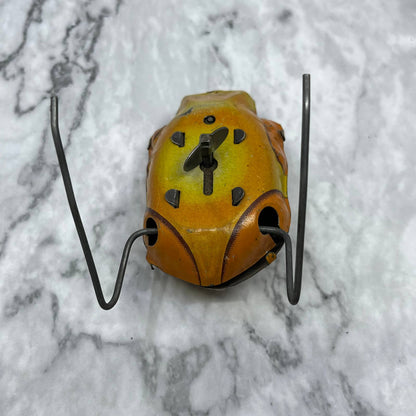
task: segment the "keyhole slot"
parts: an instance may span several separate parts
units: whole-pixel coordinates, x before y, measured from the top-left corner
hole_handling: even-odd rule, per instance
[[[203,172],[204,175],[203,180],[203,191],[204,195],[211,195],[213,192],[213,173],[216,168],[217,168],[218,164],[217,160],[214,158],[212,158],[212,162],[211,166],[208,167],[204,166],[204,162],[200,163],[200,168]]]

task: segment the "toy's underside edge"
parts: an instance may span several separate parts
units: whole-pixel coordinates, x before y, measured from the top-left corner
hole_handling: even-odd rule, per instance
[[[234,286],[250,278],[266,267],[270,264],[266,259],[266,255],[259,260],[254,264],[243,272],[225,282],[218,285],[206,286],[201,286],[201,287],[209,289],[217,290],[221,290],[229,287]],[[284,240],[280,240],[276,242],[277,244],[270,252],[278,253],[284,244]]]

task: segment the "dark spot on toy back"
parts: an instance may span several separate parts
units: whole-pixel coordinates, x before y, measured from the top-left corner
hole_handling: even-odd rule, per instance
[[[242,142],[246,137],[246,134],[244,130],[240,129],[235,129],[234,132],[234,144],[238,144]]]
[[[232,190],[232,204],[233,206],[237,206],[241,201],[244,198],[245,194],[244,190],[240,187],[237,187]]]
[[[175,208],[177,208],[179,207],[180,197],[180,191],[175,189],[169,189],[165,194],[165,199],[169,204]]]
[[[215,121],[216,120],[214,116],[213,115],[209,115],[204,118],[204,123],[207,124],[213,124]]]
[[[173,133],[173,134],[171,137],[171,139],[172,143],[173,143],[180,147],[184,147],[185,141],[185,134],[186,133],[177,131],[178,132]]]

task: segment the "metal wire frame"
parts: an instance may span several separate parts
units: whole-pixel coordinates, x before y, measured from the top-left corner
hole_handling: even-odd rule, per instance
[[[299,195],[298,218],[295,267],[295,277],[293,282],[292,248],[291,239],[288,233],[277,227],[260,226],[260,231],[265,234],[269,234],[283,238],[285,246],[286,272],[287,295],[289,301],[292,305],[296,305],[300,299],[302,280],[303,258],[305,230],[305,224],[307,197],[308,171],[309,147],[310,115],[310,74],[303,74],[302,124],[301,153],[300,180]]]
[[[308,170],[309,146],[310,114],[310,74],[303,74],[302,124],[301,157],[297,236],[295,267],[295,277],[293,281],[292,247],[291,239],[288,233],[278,227],[260,226],[260,231],[265,234],[281,237],[285,245],[286,271],[287,294],[289,302],[294,306],[298,303],[301,292],[303,260],[307,196]],[[146,235],[157,234],[157,229],[149,228],[138,230],[131,235],[126,242],[121,259],[113,294],[109,302],[105,301],[98,275],[88,241],[75,198],[66,159],[60,135],[58,121],[58,100],[57,96],[51,96],[51,128],[56,151],[64,183],[65,190],[72,215],[89,271],[99,306],[106,310],[113,308],[117,302],[119,298],[129,256],[132,245],[138,237]]]
[[[106,311],[114,307],[119,298],[129,256],[132,245],[138,237],[146,235],[157,234],[157,229],[151,228],[142,229],[134,232],[128,239],[125,244],[120,263],[113,294],[110,300],[107,302],[104,297],[96,268],[88,241],[75,198],[65,155],[59,130],[58,119],[58,98],[52,95],[50,108],[51,114],[51,129],[60,168],[69,205],[85,258],[99,305]]]

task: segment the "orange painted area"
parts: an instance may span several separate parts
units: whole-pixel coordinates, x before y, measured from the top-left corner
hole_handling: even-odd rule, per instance
[[[155,249],[148,245],[148,238],[146,239],[148,248],[147,257],[147,261],[151,264],[157,265],[164,272],[173,276],[181,276],[184,270],[186,271],[186,281],[200,286],[200,279],[195,259],[189,247],[180,235],[170,224],[167,220],[152,210],[148,209],[145,215],[145,223],[150,216],[157,222],[158,231],[157,246]],[[165,253],[169,253],[168,257]]]
[[[147,184],[147,210],[145,222],[150,215],[156,222],[159,230],[158,241],[150,247],[145,239],[148,250],[147,260],[167,273],[184,280],[204,286],[218,285],[241,273],[256,262],[275,246],[273,240],[258,231],[257,219],[262,207],[271,206],[278,212],[280,227],[288,232],[290,223],[290,210],[286,192],[287,174],[287,164],[284,152],[280,125],[257,117],[254,102],[247,93],[240,91],[217,91],[184,98],[176,116],[169,124],[155,133],[149,145],[149,158]],[[218,165],[213,174],[213,192],[210,196],[203,193],[204,174],[199,166],[185,173],[183,165],[190,152],[198,145],[201,134],[209,134],[221,127],[227,127],[229,131],[227,137],[214,153]],[[175,208],[166,202],[165,193],[172,188],[180,191],[179,207]],[[232,205],[232,188],[242,187],[246,195],[236,207]],[[185,132],[185,143],[182,148],[172,143],[171,136],[176,132]],[[235,144],[233,138],[234,129],[243,129],[247,136],[241,143]],[[204,124],[204,117],[212,115],[216,118],[213,124]]]
[[[270,236],[261,234],[258,230],[258,215],[264,207],[272,207],[279,213],[280,227],[285,230],[289,230],[290,220],[290,210],[287,201],[280,192],[273,190],[264,194],[253,203],[242,216],[236,225],[227,246],[223,262],[222,281],[225,282],[237,275],[248,268],[255,263],[270,250],[275,246],[273,241]]]

